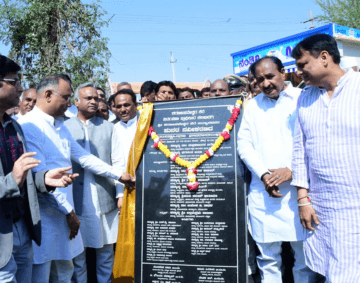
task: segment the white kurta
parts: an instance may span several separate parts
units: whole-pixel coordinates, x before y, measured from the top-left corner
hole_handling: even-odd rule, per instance
[[[82,167],[89,169],[100,175],[115,179],[119,179],[122,173],[120,170],[114,168],[87,152],[75,141],[63,122],[63,118],[55,119],[36,107],[26,115],[22,117],[19,121],[23,129],[29,152],[33,151],[37,153],[34,157],[42,162],[32,170],[36,172],[62,167],[67,167],[71,166],[71,159],[82,165]],[[73,240],[69,240],[70,230],[65,216],[73,210],[73,201],[72,184],[65,188],[56,188],[53,193],[45,194],[38,193],[41,220],[42,236],[41,246],[37,246],[34,242],[34,263],[39,264],[54,260],[69,260],[80,254],[83,250],[83,244],[80,232]]]
[[[123,155],[125,158],[125,164],[127,165],[128,158],[131,146],[132,143],[136,133],[137,127],[137,116],[134,117],[134,118],[125,123],[122,120],[115,124],[114,129],[115,130],[117,134],[115,142],[117,144],[121,144],[121,147],[123,151]]]
[[[118,212],[118,208],[106,214],[101,214],[99,199],[95,182],[95,175],[89,170],[85,169],[84,171],[83,208],[82,215],[78,217],[81,222],[80,229],[82,236],[84,247],[101,248],[106,245],[115,243],[117,239],[118,225],[119,221]],[[90,146],[87,126],[83,125],[85,136],[85,150],[90,152]],[[122,196],[123,192],[119,192],[117,187],[117,197]],[[114,146],[112,149],[120,150]]]
[[[274,169],[286,167],[291,168],[293,141],[293,134],[296,115],[296,105],[301,89],[293,88],[290,84],[286,90],[281,92],[278,100],[271,99],[261,94],[250,100],[246,107],[238,135],[238,151],[240,156],[252,173],[252,179],[248,195],[249,220],[249,229],[255,241],[260,243],[264,243],[280,241],[296,241],[304,239],[305,232],[299,221],[297,202],[297,191],[295,187],[291,186],[289,181],[278,186],[283,196],[282,198],[271,198],[266,191],[263,183],[260,179],[262,175],[270,169]]]

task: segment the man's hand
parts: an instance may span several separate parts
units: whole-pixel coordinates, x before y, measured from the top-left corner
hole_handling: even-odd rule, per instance
[[[135,177],[134,177],[127,173],[123,173],[120,179],[119,178],[119,182],[123,183],[125,185],[129,188],[135,188]]]
[[[304,206],[299,206],[299,213],[300,221],[303,227],[309,230],[314,231],[315,229],[316,228],[312,227],[312,222],[313,222],[317,225],[320,223],[318,218],[314,209],[311,205],[306,205]],[[300,203],[303,203],[308,201],[306,198],[305,201],[301,202],[300,200]]]
[[[22,187],[27,176],[29,170],[36,167],[41,163],[40,161],[36,159],[31,157],[32,156],[36,155],[36,152],[30,152],[22,154],[16,161],[15,161],[12,172],[14,178],[19,188]]]
[[[167,94],[161,93],[159,93],[156,95],[157,101],[165,101],[169,100],[169,98]]]
[[[121,198],[118,198],[117,203],[118,210],[118,214],[120,215],[123,202],[123,197],[119,197]]]
[[[292,178],[292,172],[289,168],[285,167],[286,168],[273,169],[269,169],[269,172],[271,172],[270,178],[267,180],[269,187],[278,186],[283,183],[291,180]]]
[[[149,102],[148,98],[145,96],[141,98],[141,101],[144,102]]]
[[[67,173],[65,172],[71,170],[72,166],[69,167],[52,169],[45,173],[45,183],[47,186],[56,187],[65,187],[71,184],[76,177],[80,175],[78,174]]]
[[[70,230],[70,240],[74,238],[78,233],[78,231],[80,226],[80,222],[77,216],[76,215],[73,210],[68,214],[67,213],[66,217]]]
[[[265,174],[262,179],[266,190],[271,198],[272,197],[278,198],[283,197],[283,195],[279,193],[279,188],[276,186],[269,186],[268,181],[271,177],[271,175],[269,174]]]

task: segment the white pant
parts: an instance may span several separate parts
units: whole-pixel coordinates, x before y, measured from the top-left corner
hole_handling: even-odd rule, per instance
[[[281,264],[282,266],[281,251],[282,251],[281,246],[282,242],[262,243],[256,242],[261,254],[257,258],[258,265],[261,273],[262,283],[282,283]],[[305,263],[305,259],[302,241],[289,242],[290,243],[295,253],[295,261],[293,269],[294,283],[310,283],[315,282],[316,273],[315,273],[308,268]]]
[[[13,224],[13,250],[12,255],[9,261],[5,266],[0,269],[0,282],[3,283],[24,283],[31,282],[31,277],[33,258],[33,250],[32,241],[30,237],[29,233],[24,220],[21,218],[20,220]]]
[[[114,259],[114,252],[113,245],[112,244],[108,245],[105,245],[101,248],[95,249],[96,255],[96,271],[97,281],[100,283],[111,283],[111,276],[113,267]],[[74,267],[74,274],[71,281],[73,283],[87,283],[87,276],[86,253],[86,249],[81,254],[77,256],[73,259]]]
[[[34,264],[32,271],[32,283],[70,283],[70,281],[74,271],[74,266],[72,260],[54,260],[41,264]]]

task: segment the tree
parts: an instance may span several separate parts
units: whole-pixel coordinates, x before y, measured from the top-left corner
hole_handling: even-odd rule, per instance
[[[360,0],[316,0],[316,3],[320,6],[324,13],[325,14],[318,17],[319,21],[326,22],[333,22],[340,25],[347,26],[360,29]]]
[[[101,28],[109,23],[102,19],[106,13],[97,3],[85,4],[78,0],[0,0],[4,3],[0,7],[0,24],[2,28],[0,32],[0,41],[7,45],[11,45],[9,56],[19,63],[24,71],[24,75],[29,83],[37,82],[41,77],[55,73],[66,73],[70,75],[75,85],[91,80],[105,86],[109,64],[110,53],[107,47],[108,38],[101,37]]]

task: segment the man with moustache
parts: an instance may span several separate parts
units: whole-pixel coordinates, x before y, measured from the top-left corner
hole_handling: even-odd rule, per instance
[[[295,262],[293,270],[294,282],[314,282],[314,274],[306,265],[303,250],[304,230],[300,223],[297,205],[297,197],[296,188],[290,185],[292,177],[291,166],[293,133],[296,115],[296,103],[301,90],[294,88],[290,85],[285,88],[285,71],[281,61],[275,57],[264,57],[256,62],[254,69],[257,82],[263,93],[250,100],[245,110],[238,136],[238,151],[241,158],[251,172],[252,176],[248,195],[249,217],[249,229],[261,253],[257,258],[258,264],[263,282],[275,283],[282,282],[281,267],[281,245],[283,241],[289,242],[295,252]]]
[[[122,153],[125,159],[125,164],[127,165],[128,156],[130,151],[131,145],[136,133],[137,125],[137,108],[136,97],[133,91],[126,89],[124,89],[119,91],[115,94],[114,103],[116,109],[120,115],[121,121],[115,124],[114,129],[117,133],[114,140],[114,144],[122,144],[119,146],[119,150],[122,150]]]
[[[230,95],[230,91],[229,84],[223,80],[220,79],[213,82],[210,87],[210,97],[224,96],[228,96]]]
[[[87,169],[83,170],[77,163],[73,162],[73,172],[80,174],[73,186],[74,207],[81,223],[80,230],[84,247],[95,249],[96,255],[96,274],[98,282],[111,282],[111,276],[114,258],[113,244],[117,241],[118,222],[119,222],[117,205],[118,199],[123,197],[123,186],[106,177],[96,175]],[[65,124],[76,141],[87,151],[96,156],[108,164],[115,166],[120,170],[125,171],[125,167],[123,157],[119,150],[119,146],[112,142],[115,133],[113,131],[114,125],[96,116],[99,103],[98,93],[92,83],[85,83],[78,86],[74,93],[75,104],[78,109],[78,115],[64,122]],[[74,258],[74,274],[72,278],[72,282],[86,282],[87,277],[86,254],[85,250]]]
[[[360,282],[360,220],[360,180],[359,176],[360,168],[360,74],[351,69],[347,73],[340,68],[340,55],[336,41],[332,36],[324,34],[315,34],[305,39],[296,45],[292,52],[292,57],[296,59],[297,71],[307,85],[298,100],[292,165],[293,177],[292,185],[298,188],[299,210],[300,217],[303,227],[307,229],[307,234],[304,247],[307,263],[311,269],[325,276],[328,282],[336,283],[353,282]]]
[[[31,88],[25,91],[24,91],[20,98],[20,101],[19,106],[20,110],[18,114],[14,116],[14,119],[17,120],[22,116],[31,111],[34,107],[36,103],[37,93],[35,88]]]
[[[19,120],[24,132],[29,149],[37,153],[35,157],[42,162],[32,171],[36,172],[59,167],[71,166],[71,160],[80,164],[82,168],[90,170],[95,174],[114,179],[133,187],[135,179],[117,168],[112,167],[82,148],[74,139],[64,124],[64,115],[71,97],[72,90],[70,78],[66,75],[56,74],[41,79],[37,86],[37,103],[33,110]],[[42,239],[41,246],[34,245],[34,258],[32,283],[55,282],[69,282],[74,271],[73,258],[83,252],[83,243],[79,232],[80,222],[74,210],[72,185],[64,189],[56,188],[51,194],[38,194],[41,217]]]

